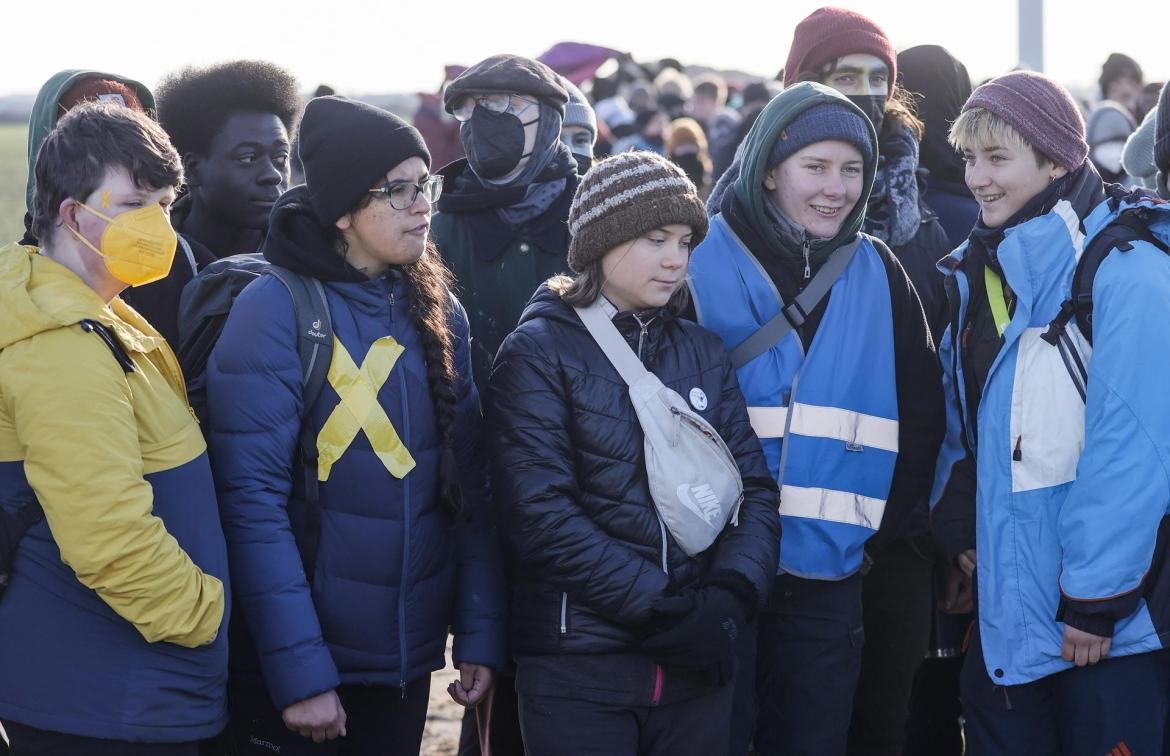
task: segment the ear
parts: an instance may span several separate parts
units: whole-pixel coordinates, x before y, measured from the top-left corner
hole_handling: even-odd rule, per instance
[[[199,186],[199,176],[201,159],[195,152],[187,152],[182,157],[182,161],[184,168],[186,186],[190,189]]]
[[[765,174],[763,184],[768,191],[776,191],[777,186],[774,175],[774,170]]]
[[[344,233],[352,229],[352,221],[348,212],[335,222],[335,227]]]
[[[1068,170],[1062,166],[1054,166],[1054,170],[1050,175],[1050,183],[1060,178],[1062,178],[1068,174]]]
[[[76,229],[78,224],[76,216],[80,206],[76,200],[72,198],[65,198],[58,207],[56,226],[61,227],[71,227]]]

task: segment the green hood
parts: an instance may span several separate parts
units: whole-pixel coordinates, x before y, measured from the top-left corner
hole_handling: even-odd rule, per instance
[[[836,90],[814,82],[803,82],[788,88],[772,99],[760,114],[745,138],[741,153],[739,174],[731,187],[736,201],[755,229],[777,248],[783,247],[768,221],[764,204],[769,201],[763,182],[771,149],[783,130],[802,112],[822,104],[835,103],[850,108],[869,123],[863,111]],[[875,179],[876,161],[868,161],[865,166],[863,192],[836,236],[824,242],[814,243],[814,248],[823,255],[852,240],[861,229],[867,209],[867,203]],[[871,125],[870,130],[873,155],[879,154],[877,137]]]
[[[26,187],[26,209],[31,215],[36,186],[35,163],[40,147],[54,127],[58,118],[59,103],[62,97],[77,80],[92,78],[114,80],[134,90],[152,118],[156,117],[154,97],[150,90],[139,82],[114,74],[97,71],[75,69],[61,71],[51,77],[41,88],[34,103],[29,125],[28,152],[28,175]]]

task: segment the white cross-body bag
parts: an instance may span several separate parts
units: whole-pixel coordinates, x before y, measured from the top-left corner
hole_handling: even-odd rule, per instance
[[[678,544],[688,555],[693,556],[707,549],[730,521],[736,521],[743,496],[742,478],[733,456],[718,432],[698,414],[694,413],[680,395],[664,385],[658,377],[647,370],[610,320],[603,297],[588,307],[574,309],[603,352],[628,386],[631,400],[644,436],[644,454],[650,492],[659,516]]]

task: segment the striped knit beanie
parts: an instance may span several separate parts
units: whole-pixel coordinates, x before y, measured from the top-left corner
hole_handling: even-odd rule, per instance
[[[1058,165],[1072,172],[1085,162],[1089,149],[1086,139],[1086,125],[1078,106],[1065,88],[1050,78],[1030,71],[1016,71],[996,78],[977,88],[962,108],[963,112],[979,107],[993,113],[1007,123],[1029,144]]]
[[[581,273],[610,250],[653,229],[672,224],[685,224],[693,230],[692,250],[703,240],[708,228],[708,219],[695,187],[682,170],[663,157],[651,152],[637,151],[621,153],[598,162],[583,176],[571,206],[568,221],[571,238],[568,253],[568,265],[574,272]]]

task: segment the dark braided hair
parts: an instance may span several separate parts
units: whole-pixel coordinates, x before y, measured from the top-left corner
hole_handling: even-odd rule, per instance
[[[438,473],[439,497],[445,511],[454,517],[463,512],[463,499],[454,447],[457,400],[455,389],[454,338],[450,327],[452,274],[443,262],[433,242],[428,240],[424,253],[416,262],[402,267],[410,292],[410,314],[423,342],[428,385],[436,415],[440,438],[440,455]]]

